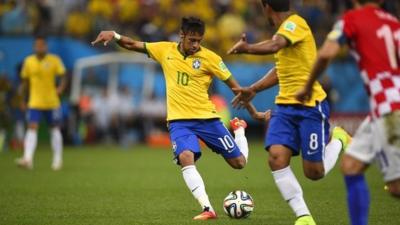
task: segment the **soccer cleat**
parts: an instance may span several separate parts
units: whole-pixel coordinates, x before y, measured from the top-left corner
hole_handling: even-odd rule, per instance
[[[28,160],[26,160],[23,158],[19,158],[15,160],[16,163],[18,167],[24,168],[25,169],[32,170],[33,168],[33,162]]]
[[[236,130],[242,127],[243,128],[245,129],[247,126],[247,125],[246,121],[242,120],[240,120],[240,119],[236,117],[231,120],[230,121],[230,125],[233,130]]]
[[[294,225],[316,225],[315,221],[314,220],[311,215],[306,215],[304,216],[298,217]]]
[[[53,161],[52,165],[51,166],[51,167],[53,171],[57,171],[61,170],[63,162],[62,164],[62,161]]]
[[[337,126],[333,128],[332,134],[332,138],[340,140],[342,144],[342,149],[344,152],[347,148],[352,139],[352,137],[342,128]]]
[[[193,220],[205,220],[216,219],[217,217],[216,213],[213,211],[209,211],[208,207],[207,209],[206,207],[203,212],[200,214],[194,217],[193,216]]]

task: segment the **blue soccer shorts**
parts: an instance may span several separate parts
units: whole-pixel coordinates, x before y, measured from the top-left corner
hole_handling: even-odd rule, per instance
[[[231,134],[219,119],[194,119],[192,120],[178,120],[170,121],[168,127],[169,131],[175,158],[177,163],[179,164],[178,159],[179,154],[186,150],[189,150],[193,152],[195,156],[195,160],[199,159],[201,155],[201,151],[199,141],[200,138],[211,150],[218,154],[220,154],[226,159],[235,158],[241,155],[240,149],[236,144]]]
[[[285,105],[279,104],[272,112],[268,130],[265,139],[265,146],[267,150],[273,145],[283,145],[289,148],[293,151],[293,155],[299,155],[301,150],[302,159],[315,162],[320,162],[322,161],[325,148],[329,140],[329,119],[330,113],[329,106],[326,100],[325,100],[315,106],[316,107],[309,107],[301,105]]]
[[[52,109],[48,110],[41,110],[37,109],[29,108],[27,113],[27,117],[28,123],[39,123],[43,115],[45,117],[46,121],[49,125],[59,125],[60,122],[62,117],[61,108]]]

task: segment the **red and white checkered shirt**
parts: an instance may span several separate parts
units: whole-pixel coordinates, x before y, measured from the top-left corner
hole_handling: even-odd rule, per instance
[[[343,18],[336,24],[336,35],[338,38],[348,42],[357,61],[361,70],[361,74],[368,93],[370,96],[370,101],[371,113],[373,117],[377,118],[396,110],[400,110],[400,23],[396,18],[377,7],[372,5],[368,5],[361,8],[349,11],[343,15]]]
[[[391,112],[395,110],[400,110],[400,74],[395,75],[388,72],[379,73],[373,76],[368,75],[366,71],[362,71],[361,74],[364,81],[370,97],[370,103],[371,113],[374,118],[382,116]]]

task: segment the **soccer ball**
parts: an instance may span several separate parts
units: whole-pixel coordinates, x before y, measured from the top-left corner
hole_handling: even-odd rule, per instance
[[[252,198],[249,194],[244,191],[237,190],[235,191],[230,192],[224,200],[223,204],[223,208],[225,212],[229,217],[237,219],[244,218],[248,217],[250,215],[254,208],[254,203]]]

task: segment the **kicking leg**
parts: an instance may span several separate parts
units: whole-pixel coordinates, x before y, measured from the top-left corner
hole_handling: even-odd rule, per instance
[[[247,163],[248,159],[249,149],[247,139],[245,135],[245,130],[247,126],[247,123],[243,120],[241,120],[236,117],[230,121],[231,127],[233,129],[235,136],[235,141],[239,148]]]
[[[234,140],[239,149],[242,155],[238,157],[225,159],[230,166],[235,169],[243,169],[247,163],[248,159],[249,149],[247,139],[245,135],[245,128],[247,127],[247,123],[243,120],[241,120],[236,117],[230,121],[231,128],[233,129],[235,135],[235,139]]]

